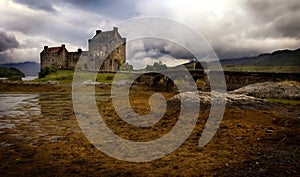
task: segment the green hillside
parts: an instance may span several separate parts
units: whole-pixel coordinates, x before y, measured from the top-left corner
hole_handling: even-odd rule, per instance
[[[8,68],[0,67],[0,77],[3,78],[9,78],[11,80],[21,80],[22,77],[26,77],[24,76],[26,75],[19,70],[15,68]]]
[[[266,72],[294,72],[299,73],[300,71],[300,47],[299,49],[293,50],[284,50],[276,51],[272,53],[268,54],[262,54],[255,57],[249,57],[233,59],[224,59],[220,60],[221,64],[222,64],[223,70],[230,71],[245,71]]]
[[[249,57],[233,59],[222,59],[221,61],[222,65],[241,65],[248,66],[252,65],[257,66],[299,66],[300,68],[300,48],[296,50],[284,50],[276,51],[270,54],[262,54],[255,57]]]

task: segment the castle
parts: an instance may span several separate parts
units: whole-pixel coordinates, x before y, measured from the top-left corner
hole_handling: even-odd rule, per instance
[[[44,46],[44,50],[40,53],[41,69],[47,67],[56,67],[62,69],[74,69],[80,57],[81,57],[81,62],[78,67],[83,70],[96,71],[103,71],[116,72],[120,67],[120,66],[126,62],[126,38],[122,38],[118,31],[118,28],[114,27],[112,31],[106,31],[96,30],[96,34],[93,38],[88,40],[88,51],[83,51],[79,49],[75,52],[69,52],[63,43],[60,47],[52,47]]]

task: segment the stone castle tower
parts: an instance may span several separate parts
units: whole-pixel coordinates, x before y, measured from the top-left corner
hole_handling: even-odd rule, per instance
[[[47,67],[56,67],[62,69],[74,69],[80,57],[82,62],[79,67],[83,70],[96,71],[102,71],[115,72],[119,69],[122,64],[126,62],[126,38],[122,38],[118,31],[118,28],[114,27],[112,31],[105,31],[97,30],[95,36],[91,39],[88,40],[88,51],[83,51],[79,48],[77,52],[68,52],[68,51],[63,43],[61,47],[52,47],[44,46],[44,50],[40,54],[41,65],[41,69]]]

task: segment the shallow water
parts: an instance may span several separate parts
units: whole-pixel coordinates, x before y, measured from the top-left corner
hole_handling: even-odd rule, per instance
[[[62,93],[54,92],[52,93],[28,94],[0,94],[0,138],[2,133],[3,134],[15,137],[15,140],[22,140],[32,145],[36,142],[43,141],[53,142],[62,141],[66,141],[65,137],[67,134],[80,131],[73,112],[72,97],[71,93]],[[107,101],[110,95],[106,93],[102,93],[97,95],[97,101]],[[6,146],[14,144],[13,142],[6,142],[7,140],[0,143],[1,146]]]
[[[38,76],[25,76],[27,77],[23,77],[22,80],[23,81],[31,81],[38,78]]]
[[[35,115],[40,114],[40,106],[38,103],[38,94],[0,94],[0,104],[1,102],[0,109],[0,119],[1,121],[4,116],[10,116],[29,115],[33,114]],[[28,109],[23,109],[26,108]]]
[[[33,146],[39,142],[43,141],[50,142],[66,142],[65,136],[69,133],[80,131],[76,124],[76,120],[73,113],[71,93],[45,93],[41,94],[0,94],[0,100],[1,104],[0,109],[0,138],[1,134],[7,136],[15,138],[5,138],[5,140],[0,143],[0,146],[5,147],[14,145],[21,141]]]

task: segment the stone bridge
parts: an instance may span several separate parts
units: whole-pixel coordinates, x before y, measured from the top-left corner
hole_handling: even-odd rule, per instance
[[[224,72],[227,88],[227,90],[232,90],[248,85],[256,83],[265,82],[272,82],[291,81],[296,81],[300,82],[300,73],[286,73],[266,72],[244,72],[230,71],[226,71]]]
[[[286,73],[264,72],[251,72],[229,71],[224,71],[225,78],[227,90],[229,91],[251,84],[262,82],[277,82],[289,80],[290,81],[296,81],[300,82],[300,73]],[[159,73],[155,72],[146,72],[136,79],[136,82],[142,85],[146,85],[158,87],[157,86],[163,87],[167,90],[171,90],[174,86],[174,82],[169,78],[165,76],[167,75],[172,76],[173,80],[176,79],[189,79],[190,77],[181,73],[184,73],[179,71],[173,70],[168,71],[164,71]],[[195,81],[200,80],[204,81],[205,85],[200,89],[204,90],[208,90],[210,89],[208,76],[207,71],[201,70],[189,70],[190,73]],[[218,74],[223,71],[208,71],[210,72],[209,76],[218,77]]]

